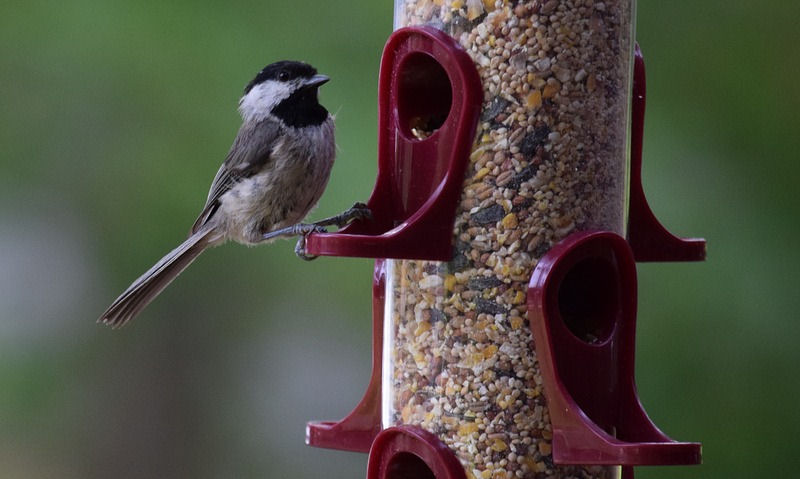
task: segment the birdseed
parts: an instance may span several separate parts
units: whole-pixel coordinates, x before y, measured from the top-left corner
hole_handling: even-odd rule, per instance
[[[475,61],[484,89],[484,103],[455,221],[453,258],[450,262],[388,260],[383,425],[414,424],[433,432],[454,451],[464,466],[469,479],[590,478],[615,477],[618,468],[603,466],[555,466],[551,454],[552,431],[535,350],[526,316],[526,287],[537,261],[556,243],[574,231],[601,229],[624,234],[634,0],[515,0],[396,0],[395,27],[429,24],[452,35]]]

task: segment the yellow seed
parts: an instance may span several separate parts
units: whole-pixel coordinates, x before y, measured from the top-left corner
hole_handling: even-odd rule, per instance
[[[495,355],[498,349],[497,345],[492,344],[484,349],[483,352],[483,358],[488,359]]]
[[[471,354],[469,358],[470,367],[477,366],[475,365],[481,364],[484,359],[484,357],[482,353],[478,352],[478,353]]]
[[[445,277],[444,284],[446,291],[453,291],[456,284],[456,279],[454,275],[450,274]]]
[[[530,109],[536,109],[540,107],[542,103],[543,93],[539,90],[535,88],[526,98],[526,107]]]
[[[478,427],[477,423],[473,422],[465,422],[460,425],[458,429],[458,434],[463,436],[470,435],[478,431]]]
[[[414,336],[419,336],[425,332],[429,331],[431,328],[431,324],[427,321],[423,321],[418,324],[418,325],[414,332]]]
[[[404,423],[408,423],[410,420],[413,412],[410,406],[406,404],[401,411],[401,417]]]
[[[481,472],[482,479],[491,479],[492,475],[492,472],[488,469]]]
[[[516,214],[512,212],[507,215],[502,219],[502,226],[509,229],[514,228],[518,225],[518,220]]]
[[[413,358],[415,362],[418,366],[424,366],[425,362],[425,357],[423,353],[421,352],[416,352],[413,354]]]
[[[508,447],[506,443],[500,439],[499,438],[494,440],[491,446],[491,449],[497,452],[500,452],[505,451]]]
[[[552,448],[550,443],[546,442],[539,442],[538,447],[540,454],[544,456],[548,456],[551,454]]]
[[[460,9],[464,4],[464,1],[462,0],[453,0],[451,4],[451,8],[454,10]]]
[[[524,392],[528,398],[534,398],[539,396],[540,394],[539,390],[536,388],[527,388],[523,390],[525,391]]]
[[[467,20],[472,21],[482,15],[484,10],[484,6],[480,3],[475,3],[473,2],[467,6]]]
[[[481,147],[474,149],[470,155],[470,160],[475,161],[482,157],[486,152],[486,151],[485,147]]]
[[[533,457],[529,456],[525,456],[522,460],[523,464],[525,464],[532,471],[538,471],[537,467],[536,462]]]
[[[510,319],[510,322],[513,329],[519,329],[523,326],[524,322],[524,320],[519,316],[515,316]]]
[[[490,171],[488,168],[484,167],[485,168],[481,168],[475,175],[474,178],[475,180],[479,180],[486,176],[486,175],[490,173]]]
[[[486,10],[490,12],[494,10],[495,8],[495,1],[493,0],[483,0],[483,3]]]
[[[444,415],[440,417],[441,422],[445,424],[451,425],[455,425],[458,421],[458,419],[454,417],[445,415]]]
[[[553,98],[560,89],[560,84],[556,83],[547,83],[544,88],[542,94],[543,98]]]
[[[515,305],[524,303],[526,298],[526,295],[521,291],[517,291],[517,292],[513,299],[512,300],[512,304],[516,304]]]

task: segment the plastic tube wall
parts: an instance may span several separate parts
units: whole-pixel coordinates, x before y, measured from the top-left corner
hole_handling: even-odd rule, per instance
[[[484,102],[453,231],[455,249],[452,261],[387,260],[382,427],[413,423],[434,433],[457,454],[470,478],[616,477],[619,468],[603,466],[559,466],[552,464],[550,422],[525,306],[527,285],[533,268],[550,247],[574,231],[600,229],[625,235],[635,0],[518,0],[396,0],[395,28],[425,24],[446,31],[462,45],[478,67],[484,90]],[[412,129],[421,139],[430,133],[422,123]]]

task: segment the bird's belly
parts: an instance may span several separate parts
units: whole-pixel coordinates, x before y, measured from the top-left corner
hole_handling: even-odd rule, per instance
[[[220,217],[224,218],[226,235],[232,240],[247,244],[259,243],[265,233],[289,226],[300,222],[316,204],[327,181],[327,174],[320,175],[311,168],[283,169],[279,171],[272,170],[260,173],[241,181],[221,198]]]

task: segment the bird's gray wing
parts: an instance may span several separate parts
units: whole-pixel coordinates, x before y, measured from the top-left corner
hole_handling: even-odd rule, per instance
[[[262,170],[269,162],[274,145],[280,133],[280,126],[276,121],[263,120],[254,124],[246,123],[242,125],[225,160],[219,169],[211,185],[207,199],[203,209],[191,229],[191,234],[197,232],[213,215],[219,206],[219,198],[241,180],[248,178]]]

